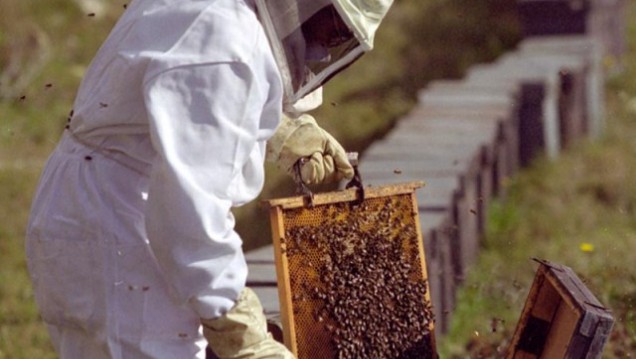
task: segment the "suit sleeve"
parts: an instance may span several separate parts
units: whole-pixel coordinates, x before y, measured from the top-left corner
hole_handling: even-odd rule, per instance
[[[180,301],[189,303],[202,318],[217,318],[232,307],[245,285],[247,270],[242,250],[242,240],[235,231],[231,206],[254,199],[261,189],[263,181],[263,144],[259,132],[259,124],[267,98],[263,85],[258,83],[249,67],[242,63],[215,63],[183,66],[159,73],[145,82],[144,91],[152,141],[157,153],[151,175],[146,214],[146,228],[151,246],[161,267]]]

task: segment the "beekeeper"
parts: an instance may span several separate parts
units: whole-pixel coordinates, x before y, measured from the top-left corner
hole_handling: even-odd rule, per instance
[[[341,146],[304,112],[320,104],[320,86],[372,47],[374,33],[392,0],[329,0],[133,0],[93,60],[81,84],[63,138],[45,166],[34,200],[27,230],[26,250],[37,303],[60,358],[131,358],[204,358],[207,343],[219,358],[292,358],[291,354],[267,333],[263,311],[257,296],[245,287],[247,268],[230,208],[254,200],[263,186],[263,161],[266,156],[288,171],[301,160],[301,180],[311,184],[351,177],[352,171]]]

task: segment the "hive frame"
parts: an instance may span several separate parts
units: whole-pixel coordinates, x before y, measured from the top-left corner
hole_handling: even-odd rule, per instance
[[[308,207],[307,198],[301,196],[265,201],[265,205],[269,208],[277,278],[281,318],[283,329],[283,337],[285,345],[298,357],[297,333],[294,322],[294,318],[291,282],[289,270],[289,262],[286,253],[284,213],[288,210]],[[430,303],[431,299],[426,266],[425,253],[419,219],[418,207],[414,190],[423,186],[424,182],[410,182],[399,184],[364,188],[364,200],[401,195],[409,195],[412,202],[412,212],[417,238],[417,248],[422,274],[422,278],[426,280],[426,292],[424,300]],[[353,188],[345,190],[318,194],[313,196],[313,204],[314,208],[327,205],[359,201],[359,191]],[[432,343],[432,348],[435,349],[434,322],[430,321],[429,326],[430,336]]]

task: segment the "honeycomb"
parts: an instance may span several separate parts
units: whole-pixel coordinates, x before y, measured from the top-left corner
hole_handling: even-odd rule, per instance
[[[272,219],[282,317],[286,344],[300,358],[435,358],[434,339],[434,322],[428,289],[425,260],[413,186],[402,186],[367,189],[364,201],[355,201],[348,197],[329,196],[312,207],[301,205],[289,206],[272,204]]]

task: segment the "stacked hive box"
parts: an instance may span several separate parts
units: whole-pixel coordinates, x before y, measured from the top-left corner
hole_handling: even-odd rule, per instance
[[[505,195],[506,179],[539,156],[555,160],[564,148],[587,136],[597,136],[602,128],[601,98],[593,97],[603,94],[598,89],[603,77],[596,62],[598,46],[593,46],[594,41],[581,36],[559,39],[546,38],[546,45],[537,39],[524,41],[516,51],[511,51],[493,63],[473,66],[462,80],[433,82],[419,94],[419,103],[384,139],[373,144],[361,159],[361,170],[365,183],[370,185],[409,180],[424,180],[427,184],[420,194],[420,209],[430,275],[439,277],[431,285],[433,301],[438,317],[438,330],[445,331],[454,305],[455,289],[477,256],[487,214],[487,204],[492,197]]]
[[[535,38],[539,37],[544,38],[565,35],[584,35],[595,40],[602,48],[602,53],[610,60],[619,61],[626,49],[625,32],[626,26],[625,11],[628,0],[517,0],[519,14],[521,19],[523,32],[526,37]]]

